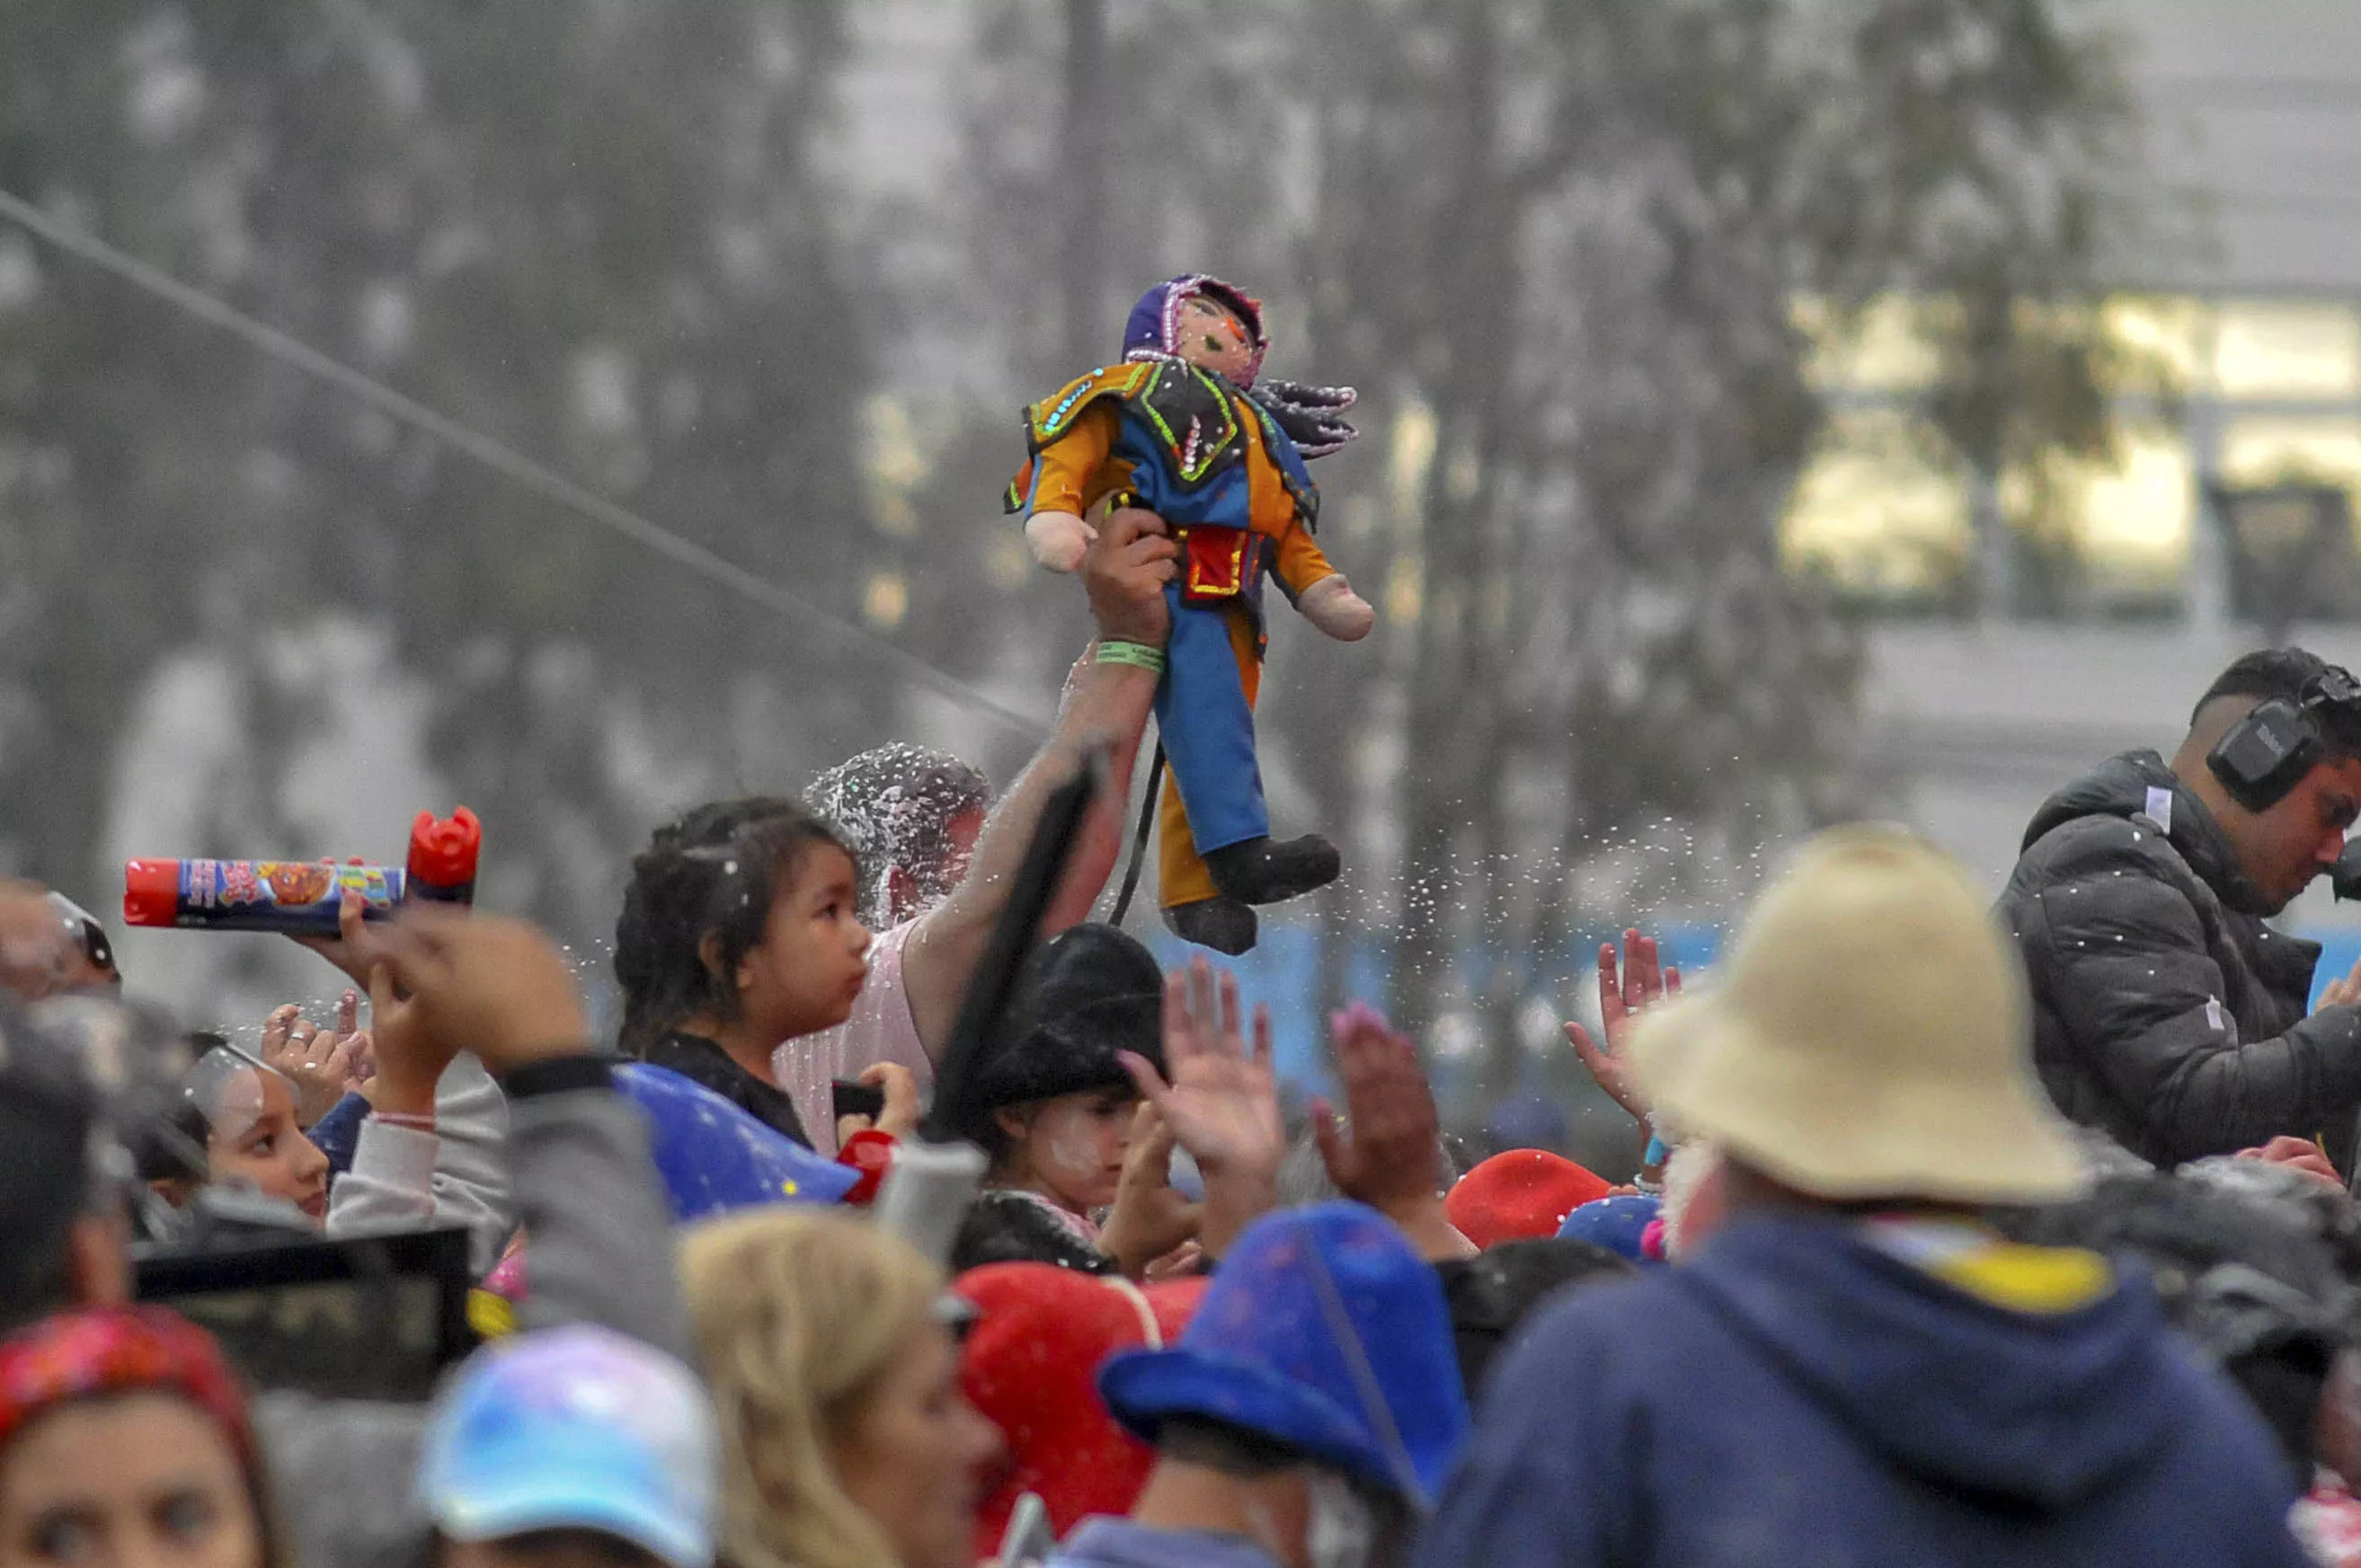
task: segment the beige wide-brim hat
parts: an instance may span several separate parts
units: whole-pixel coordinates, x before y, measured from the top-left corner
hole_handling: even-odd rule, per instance
[[[2084,1184],[2084,1168],[2068,1128],[2050,1105],[2033,1071],[2026,988],[2018,959],[1960,867],[1929,844],[1898,829],[1858,826],[1818,835],[1756,902],[1716,981],[1644,1014],[1633,1036],[1633,1064],[1654,1105],[1686,1134],[1708,1136],[1765,1175],[1803,1193],[1837,1200],[1905,1196],[1963,1202],[2031,1202],[2070,1196]]]

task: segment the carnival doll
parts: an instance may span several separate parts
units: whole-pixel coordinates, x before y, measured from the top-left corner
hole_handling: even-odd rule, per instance
[[[1355,401],[1352,390],[1257,380],[1268,345],[1258,300],[1204,274],[1188,274],[1152,288],[1130,313],[1121,362],[1094,369],[1027,411],[1029,460],[1006,496],[1008,510],[1026,513],[1025,535],[1037,560],[1051,571],[1076,571],[1095,532],[1086,520],[1103,501],[1156,512],[1180,548],[1180,578],[1168,589],[1173,618],[1155,706],[1168,773],[1159,804],[1159,891],[1167,926],[1182,938],[1232,954],[1250,949],[1257,935],[1255,907],[1297,897],[1333,882],[1341,869],[1335,846],[1317,834],[1274,840],[1257,760],[1253,715],[1266,641],[1262,587],[1265,576],[1323,633],[1346,642],[1367,636],[1376,616],[1313,542],[1319,499],[1304,461],[1334,452],[1356,433],[1340,416]],[[1157,664],[1154,651],[1112,644],[1097,656]]]

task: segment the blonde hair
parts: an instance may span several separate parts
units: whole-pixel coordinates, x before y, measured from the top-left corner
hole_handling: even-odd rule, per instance
[[[845,1214],[773,1206],[694,1225],[683,1241],[682,1267],[697,1346],[724,1439],[723,1517],[719,1556],[735,1568],[895,1568],[897,1558],[883,1529],[842,1492],[831,1456],[912,1337],[932,1321],[933,1305],[946,1285],[941,1272],[901,1239]]]

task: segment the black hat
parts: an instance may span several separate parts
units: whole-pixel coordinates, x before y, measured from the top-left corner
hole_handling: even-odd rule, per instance
[[[1161,1035],[1162,972],[1146,946],[1110,925],[1084,925],[1071,928],[1034,952],[1018,981],[1007,1027],[976,1064],[965,1095],[969,1133],[994,1109],[1132,1082],[1117,1054],[1131,1051],[1164,1071]]]

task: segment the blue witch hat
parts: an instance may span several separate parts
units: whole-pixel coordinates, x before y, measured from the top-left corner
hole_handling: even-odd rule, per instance
[[[723,1097],[680,1074],[642,1063],[617,1066],[612,1076],[619,1091],[641,1108],[649,1122],[652,1153],[675,1221],[684,1223],[759,1203],[838,1203],[860,1179],[860,1172],[825,1158],[767,1126]]]
[[[1171,1349],[1121,1352],[1107,1361],[1098,1377],[1102,1396],[1119,1422],[1151,1443],[1164,1420],[1195,1416],[1261,1437],[1422,1507],[1427,1506],[1466,1434],[1469,1420],[1446,1304],[1437,1275],[1390,1222],[1361,1204],[1339,1201],[1268,1214],[1246,1230],[1215,1275],[1180,1343]]]

